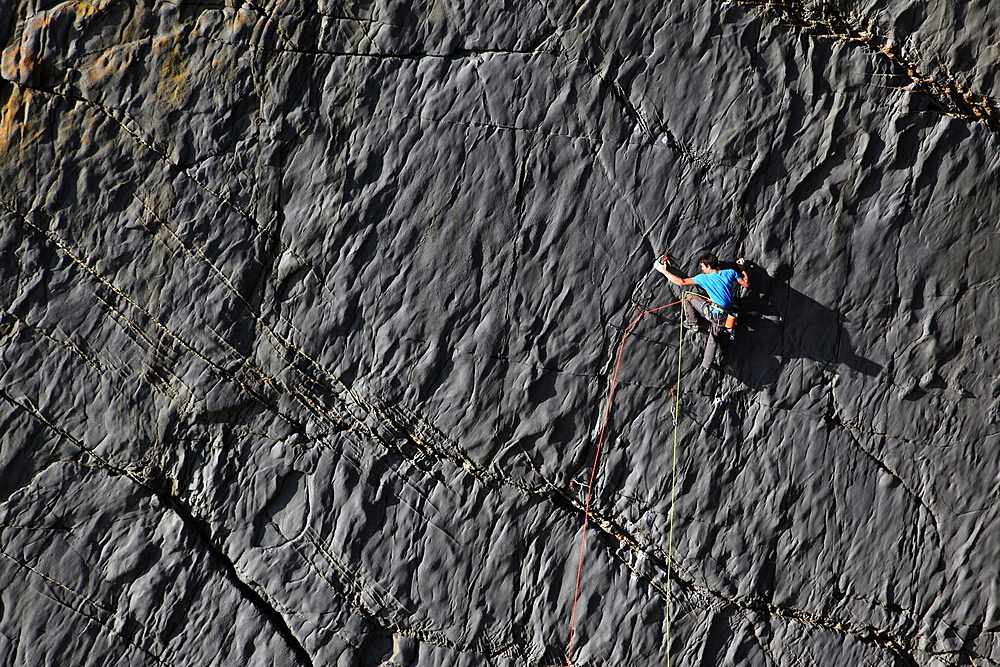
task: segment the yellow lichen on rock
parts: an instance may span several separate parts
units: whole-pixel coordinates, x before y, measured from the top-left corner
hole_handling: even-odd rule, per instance
[[[153,41],[153,49],[154,57],[159,63],[159,72],[160,76],[156,90],[156,96],[160,101],[174,104],[179,108],[184,104],[190,95],[191,87],[189,79],[187,64],[181,51],[173,43],[175,38],[164,38]]]
[[[29,79],[33,70],[40,64],[43,38],[42,33],[49,24],[51,19],[47,14],[33,17],[26,22],[18,41],[4,50],[0,65],[0,78],[17,83],[26,83]]]
[[[21,111],[25,103],[25,97],[31,94],[28,90],[15,86],[0,113],[0,155],[5,156],[9,153],[12,147],[17,144],[23,131],[22,116]]]

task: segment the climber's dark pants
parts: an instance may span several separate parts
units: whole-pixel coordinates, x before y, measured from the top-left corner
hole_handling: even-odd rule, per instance
[[[706,369],[712,364],[720,339],[720,332],[725,320],[725,314],[714,311],[713,303],[703,297],[697,296],[683,302],[684,320],[689,325],[698,326],[700,319],[704,319],[708,324],[708,336],[701,366]]]

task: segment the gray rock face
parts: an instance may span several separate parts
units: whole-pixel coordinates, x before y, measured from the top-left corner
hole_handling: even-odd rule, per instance
[[[264,2],[248,4],[24,0],[0,5],[0,663],[14,665],[557,665],[692,665],[1000,665],[998,279],[1000,10],[987,2],[739,2],[680,0],[667,3]],[[678,306],[638,316],[681,297],[651,266],[667,250],[687,272],[703,249],[752,262],[737,336],[707,376],[697,370],[705,337],[680,338]]]

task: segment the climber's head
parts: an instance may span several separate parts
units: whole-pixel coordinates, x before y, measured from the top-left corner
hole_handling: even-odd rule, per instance
[[[718,258],[714,253],[706,252],[699,259],[699,266],[703,272],[713,272],[718,270]]]

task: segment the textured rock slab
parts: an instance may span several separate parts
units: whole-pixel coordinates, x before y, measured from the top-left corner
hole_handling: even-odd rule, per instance
[[[689,268],[702,248],[751,259],[754,286],[720,374],[699,376],[700,338],[679,341],[675,308],[643,316],[625,346],[583,553],[572,660],[579,664],[655,664],[670,654],[673,664],[989,664],[997,662],[997,385],[997,130],[988,96],[996,95],[995,10],[982,3],[801,4],[675,2],[659,7],[613,3],[503,5],[275,3],[239,6],[112,2],[15,3],[1,8],[0,222],[0,503],[1,653],[5,663],[330,664],[556,664],[566,659],[587,482],[622,329],[642,311],[678,298],[649,265],[667,249]],[[675,399],[679,401],[677,486],[672,485]]]

